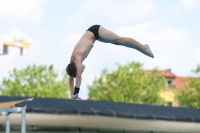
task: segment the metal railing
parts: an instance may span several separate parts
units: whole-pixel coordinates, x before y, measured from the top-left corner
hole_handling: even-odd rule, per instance
[[[27,105],[26,105],[23,107],[15,107],[13,104],[12,107],[6,107],[8,106],[2,107],[1,105],[0,110],[0,115],[2,116],[6,116],[6,122],[5,126],[6,124],[5,129],[6,133],[10,133],[10,114],[12,113],[16,113],[21,112],[21,133],[26,133],[26,109]],[[24,102],[27,101],[31,101],[34,99],[32,98],[30,99],[22,100],[19,102],[18,103]],[[6,105],[6,101],[5,103],[4,101],[3,105]],[[11,102],[7,102],[9,105]],[[12,102],[16,102],[17,101],[12,101]]]

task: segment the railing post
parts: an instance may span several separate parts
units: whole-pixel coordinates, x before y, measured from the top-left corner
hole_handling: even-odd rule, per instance
[[[26,106],[24,107],[22,107],[21,120],[21,133],[26,133]]]
[[[10,133],[10,113],[7,113],[6,118],[6,133]]]

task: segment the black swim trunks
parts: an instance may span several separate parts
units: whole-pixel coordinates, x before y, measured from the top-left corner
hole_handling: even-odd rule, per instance
[[[94,25],[90,27],[86,30],[92,32],[94,35],[97,41],[98,38],[99,40],[99,33],[98,33],[100,25]]]

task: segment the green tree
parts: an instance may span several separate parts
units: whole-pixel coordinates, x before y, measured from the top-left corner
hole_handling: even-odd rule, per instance
[[[188,78],[188,82],[186,82],[183,86],[181,90],[177,95],[178,98],[181,105],[182,106],[189,107],[200,108],[200,77],[190,77]],[[192,71],[198,75],[199,73],[200,75],[200,65],[197,65],[196,69]]]
[[[114,71],[110,73],[109,73],[107,69],[104,69],[101,74],[99,78],[95,77],[93,84],[88,86],[89,90],[89,95],[90,99],[97,100],[102,100],[120,102],[125,102],[134,103],[132,102],[151,104],[162,104],[166,103],[160,98],[159,93],[161,89],[165,86],[165,80],[163,74],[155,68],[154,70],[150,71],[146,71],[142,69],[143,64],[136,62],[131,62],[124,66],[117,64],[118,68]]]
[[[59,81],[59,76],[57,72],[54,69],[53,65],[48,66],[42,65],[37,66],[34,64],[35,65],[30,65],[28,66],[24,69],[19,70],[17,69],[13,69],[13,72],[9,72],[9,78],[3,78],[3,80],[0,85],[0,94],[3,95],[22,96],[45,97],[64,98],[68,98],[69,96],[69,92],[68,79],[67,75],[63,73],[63,75]]]

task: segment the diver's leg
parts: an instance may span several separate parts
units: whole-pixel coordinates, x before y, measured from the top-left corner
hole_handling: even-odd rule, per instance
[[[154,58],[154,56],[151,50],[150,49],[149,45],[144,45],[135,40],[131,38],[125,37],[121,37],[110,31],[101,26],[100,26],[99,30],[98,34],[99,32],[99,38],[98,40],[105,43],[110,43],[123,46],[130,48],[131,48],[135,49],[148,56]]]

